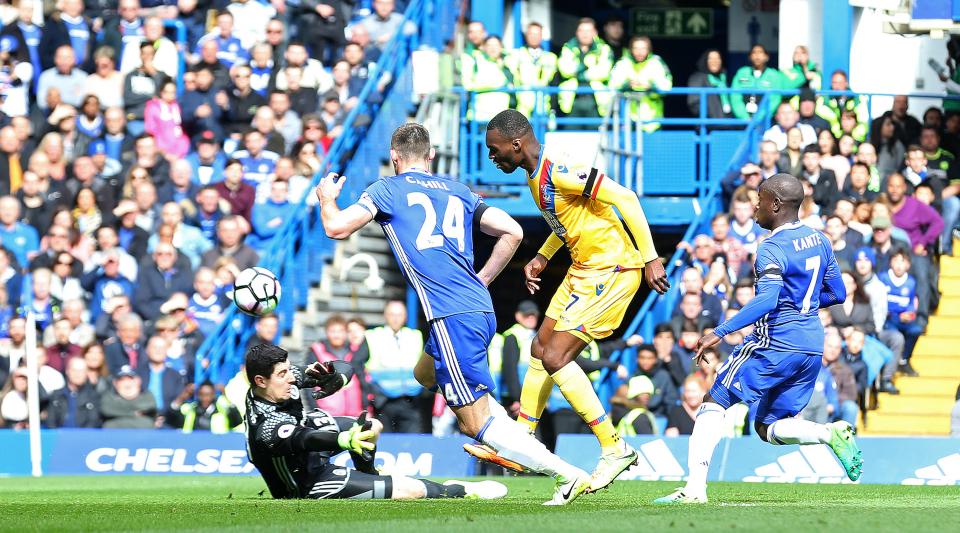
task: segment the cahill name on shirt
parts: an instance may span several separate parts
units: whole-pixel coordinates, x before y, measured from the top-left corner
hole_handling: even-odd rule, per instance
[[[437,180],[420,179],[409,175],[405,176],[406,182],[426,188],[433,189],[445,190],[449,191],[447,184]]]

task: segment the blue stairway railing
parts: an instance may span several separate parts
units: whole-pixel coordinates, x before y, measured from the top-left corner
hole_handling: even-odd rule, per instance
[[[309,197],[321,178],[329,171],[348,176],[340,200],[341,207],[354,202],[365,187],[379,176],[380,165],[389,145],[389,138],[394,128],[404,122],[411,105],[412,76],[410,62],[411,54],[422,44],[429,45],[438,39],[437,28],[452,28],[458,14],[457,6],[443,0],[412,0],[408,6],[402,27],[409,21],[416,25],[417,31],[409,35],[399,31],[389,43],[358,97],[358,105],[346,116],[342,135],[336,139],[325,157],[321,170],[313,178],[308,192],[275,236],[262,256],[260,265],[279,275],[283,292],[277,312],[283,333],[289,331],[296,311],[306,306],[311,285],[319,281],[325,264],[332,258],[335,242],[326,236],[316,207],[308,204]],[[247,343],[254,332],[252,319],[231,306],[218,327],[204,342],[198,350],[195,378],[197,383],[208,380],[223,384],[239,370]],[[386,80],[390,81],[381,96],[377,87]]]

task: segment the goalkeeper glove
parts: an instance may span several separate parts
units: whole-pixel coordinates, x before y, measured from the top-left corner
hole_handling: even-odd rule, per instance
[[[369,423],[364,422],[358,423],[354,423],[350,429],[339,433],[337,440],[340,447],[344,450],[350,451],[359,454],[363,454],[375,448],[375,444],[371,441],[375,436],[375,432],[367,426]]]

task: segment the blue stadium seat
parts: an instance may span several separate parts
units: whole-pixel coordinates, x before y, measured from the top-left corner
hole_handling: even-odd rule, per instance
[[[740,130],[726,130],[722,131],[714,131],[708,134],[708,140],[709,151],[708,160],[708,177],[709,183],[721,180],[725,175],[731,160],[744,140],[744,133]],[[749,156],[752,160],[753,155]]]
[[[697,136],[695,132],[687,131],[657,131],[643,135],[643,191],[644,196],[657,195],[694,195],[697,191]]]

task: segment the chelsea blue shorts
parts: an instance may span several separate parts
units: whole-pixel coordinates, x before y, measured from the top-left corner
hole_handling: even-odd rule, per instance
[[[487,349],[496,331],[496,323],[495,314],[488,312],[467,312],[436,319],[430,323],[430,332],[425,351],[433,357],[437,384],[449,405],[455,407],[471,404],[487,393],[492,393],[496,388],[489,369]]]
[[[719,368],[715,382],[710,391],[710,396],[725,409],[741,401],[750,405],[756,403],[756,420],[768,424],[781,419],[795,416],[806,406],[812,395],[822,362],[822,357],[816,354],[783,353],[765,348],[754,338],[748,337]]]

